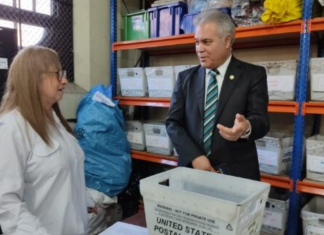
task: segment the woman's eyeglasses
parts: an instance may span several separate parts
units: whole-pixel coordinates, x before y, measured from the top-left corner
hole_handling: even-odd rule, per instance
[[[57,76],[58,81],[61,82],[64,77],[66,78],[66,70],[59,70],[55,72],[45,72],[48,73],[55,73]]]

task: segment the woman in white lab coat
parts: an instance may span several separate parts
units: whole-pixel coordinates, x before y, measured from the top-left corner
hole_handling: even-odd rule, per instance
[[[65,72],[62,68],[57,53],[45,47],[32,46],[21,50],[14,59],[10,67],[6,89],[0,109],[0,224],[5,235],[27,234],[38,235],[83,235],[87,233],[88,222],[87,209],[87,203],[84,173],[84,154],[72,134],[72,130],[62,116],[57,102],[62,99],[64,89],[68,81]]]

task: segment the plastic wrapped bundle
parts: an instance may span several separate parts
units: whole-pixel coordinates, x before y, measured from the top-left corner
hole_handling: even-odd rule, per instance
[[[237,26],[245,26],[258,24],[262,23],[261,18],[262,13],[263,14],[264,10],[263,5],[263,1],[259,1],[239,0],[233,0],[233,2],[231,12],[232,17],[234,21]]]
[[[208,0],[187,0],[188,8],[188,12],[190,13],[199,12],[204,9],[205,9],[205,8],[207,4]]]
[[[299,19],[302,17],[302,0],[265,0],[264,5],[265,11],[261,17],[263,22],[268,23],[277,23],[286,22],[294,20]]]
[[[233,0],[208,0],[206,5],[205,6],[205,10],[209,9],[218,8],[222,8],[226,7],[227,8],[231,8],[232,6]]]

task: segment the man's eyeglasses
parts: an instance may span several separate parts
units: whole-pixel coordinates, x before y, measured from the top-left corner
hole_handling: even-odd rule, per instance
[[[64,77],[66,77],[66,70],[59,70],[55,72],[45,72],[48,73],[55,73],[57,76],[58,81],[61,82]]]

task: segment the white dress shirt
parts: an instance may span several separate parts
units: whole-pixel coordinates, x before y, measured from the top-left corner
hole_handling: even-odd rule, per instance
[[[82,150],[79,146],[76,139],[69,133],[65,129],[53,111],[57,129],[51,126],[49,135],[52,145],[48,146],[25,120],[17,109],[9,112],[0,118],[0,224],[5,235],[83,235],[87,234],[88,227],[87,198],[85,186],[84,167],[84,154]]]
[[[218,85],[218,99],[220,96],[222,86],[225,76],[226,72],[232,57],[232,55],[230,55],[224,63],[220,66],[217,69],[219,73],[216,77]],[[206,105],[207,91],[210,77],[209,74],[210,69],[207,69],[206,67],[205,86],[205,100],[204,105]],[[247,140],[250,135],[252,130],[252,128],[249,122],[248,121],[249,126],[247,130],[243,133],[244,134],[240,137]]]
[[[232,55],[230,55],[224,63],[220,66],[217,69],[219,73],[216,77],[218,85],[218,98],[219,98],[222,86],[226,72],[232,57]],[[207,91],[210,77],[209,74],[210,69],[206,69],[205,84],[205,102],[204,102],[206,105]]]

